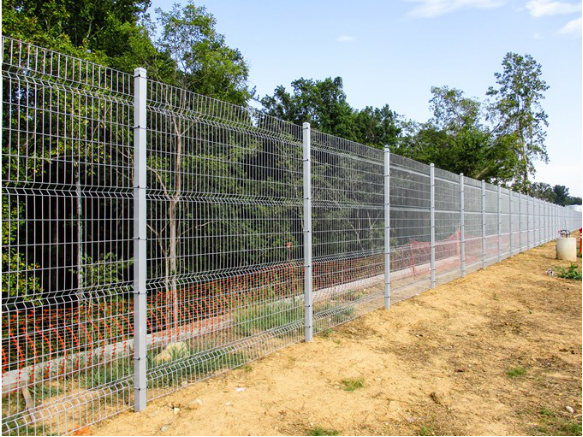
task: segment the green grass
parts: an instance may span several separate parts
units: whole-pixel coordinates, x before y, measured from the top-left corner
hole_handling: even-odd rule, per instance
[[[344,379],[341,381],[343,390],[350,392],[352,392],[358,389],[360,389],[364,387],[364,379],[362,378],[350,378],[348,379]]]
[[[548,435],[569,436],[582,435],[582,427],[580,423],[570,420],[570,418],[565,419],[565,414],[556,413],[550,409],[543,407],[539,413],[539,425],[533,429],[533,433],[539,435]]]
[[[271,302],[273,303],[260,302],[254,305],[236,311],[233,316],[233,322],[236,334],[247,337],[260,332],[280,327],[303,320],[304,314],[303,309],[296,301],[290,302],[285,301],[281,302]]]
[[[328,328],[329,329],[325,329],[321,334],[323,338],[328,338],[332,335],[334,331],[332,329]]]
[[[555,266],[556,276],[563,279],[578,280],[582,280],[582,272],[577,270],[577,265],[572,263],[568,268],[556,267]]]
[[[337,430],[324,428],[320,426],[316,426],[316,427],[310,430],[307,434],[309,436],[336,436],[340,434]]]
[[[429,427],[425,426],[422,426],[419,431],[418,434],[418,435],[423,436],[428,436],[433,434],[433,430]]]
[[[517,378],[525,375],[526,373],[526,369],[522,367],[514,367],[516,368],[512,368],[507,371],[506,374],[509,378]]]

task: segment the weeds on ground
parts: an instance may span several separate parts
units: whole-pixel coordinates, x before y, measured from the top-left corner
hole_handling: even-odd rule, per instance
[[[320,335],[324,338],[328,338],[332,335],[334,331],[331,329],[329,328],[325,330]]]
[[[581,424],[565,418],[550,409],[543,407],[539,413],[539,425],[535,428],[533,433],[539,435],[550,435],[567,436],[582,435],[582,428]]]
[[[340,434],[337,430],[324,428],[320,426],[316,426],[316,427],[308,431],[307,435],[310,436],[336,436]]]
[[[526,369],[522,367],[516,367],[508,370],[506,374],[509,378],[515,378],[523,376],[526,374]]]
[[[303,309],[297,302],[291,302],[282,301],[269,303],[262,302],[236,311],[233,316],[233,323],[237,334],[246,337],[254,335],[255,333],[281,327],[296,322],[302,321],[304,316]]]
[[[429,436],[434,434],[434,433],[431,427],[423,426],[419,429],[417,435],[424,436]]]
[[[560,278],[574,280],[582,280],[582,272],[577,270],[577,265],[572,263],[568,268],[556,267],[555,266],[556,276]]]
[[[351,392],[364,387],[364,379],[362,378],[352,378],[348,379],[344,379],[341,381],[343,390]]]

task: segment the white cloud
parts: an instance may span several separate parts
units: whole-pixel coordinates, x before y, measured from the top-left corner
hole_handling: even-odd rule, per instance
[[[338,37],[337,36],[337,41],[340,42],[352,42],[356,40],[356,37],[348,35],[342,35]]]
[[[582,33],[582,19],[580,16],[579,18],[569,21],[564,27],[560,29],[558,33],[563,34],[578,34],[580,37]]]
[[[529,10],[531,15],[535,17],[540,17],[545,16],[567,14],[573,13],[581,10],[581,2],[573,3],[548,0],[531,0],[526,4],[526,8]]]
[[[467,9],[471,8],[482,9],[488,9],[500,7],[504,4],[504,0],[407,0],[410,2],[420,4],[409,12],[409,15],[426,18],[430,17],[434,17],[454,12],[461,9]]]

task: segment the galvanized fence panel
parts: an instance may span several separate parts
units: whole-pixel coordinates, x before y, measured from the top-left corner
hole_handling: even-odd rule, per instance
[[[481,186],[480,182],[464,176],[465,200],[465,241],[466,269],[468,273],[481,268],[482,264],[482,201]]]
[[[148,400],[222,371],[236,367],[302,339],[304,313],[303,291],[302,188],[302,128],[248,109],[232,105],[150,80],[148,86],[148,278]]]
[[[459,176],[450,172],[441,169],[435,168],[435,248],[435,260],[436,282],[441,283],[447,282],[461,276],[461,236],[460,232],[461,220],[461,202]]]
[[[132,132],[133,76],[9,38],[3,38],[2,240],[3,250],[2,269],[2,434],[60,434],[103,419],[131,406],[132,360],[132,307],[130,298],[132,287]]]
[[[430,261],[431,249],[430,226],[430,191],[429,166],[397,155],[392,155],[390,173],[390,213],[391,235],[390,243],[391,261],[391,301],[400,301],[430,287],[430,278],[431,270]]]
[[[402,157],[276,119],[253,109],[236,106],[148,79],[144,69],[128,74],[8,38],[3,38],[2,246],[2,430],[5,435],[68,434],[130,408],[144,409],[147,401],[258,358],[375,309],[409,297],[466,273],[556,237],[559,230],[580,228],[581,214]]]
[[[313,296],[314,332],[318,333],[357,316],[370,309],[379,307],[383,304],[384,270],[384,194],[383,151],[312,130],[312,164],[313,262]]]

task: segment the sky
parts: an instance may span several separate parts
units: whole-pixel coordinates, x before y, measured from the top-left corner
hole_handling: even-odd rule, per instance
[[[272,93],[279,84],[290,89],[290,83],[300,77],[319,80],[329,77],[342,76],[348,103],[355,108],[388,106],[406,118],[422,122],[430,118],[429,103],[431,86],[446,86],[462,89],[466,96],[483,100],[489,86],[496,86],[494,73],[502,71],[501,62],[507,52],[532,55],[542,66],[543,78],[550,87],[542,104],[548,115],[547,146],[550,163],[536,162],[536,181],[569,186],[571,195],[582,196],[582,14],[580,1],[554,0],[299,0],[290,1],[245,0],[203,0],[194,3],[205,7],[217,20],[216,30],[226,36],[227,45],[240,50],[250,66],[250,84],[255,87],[259,97]],[[175,2],[184,4],[185,0],[153,0],[151,12],[158,8],[169,10]]]

